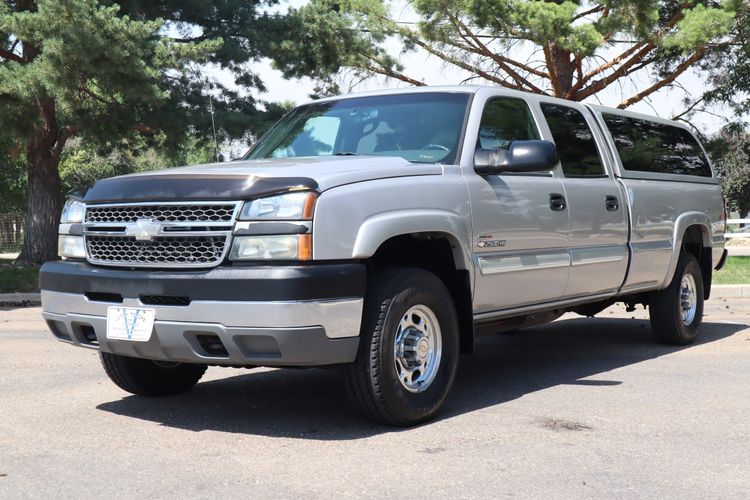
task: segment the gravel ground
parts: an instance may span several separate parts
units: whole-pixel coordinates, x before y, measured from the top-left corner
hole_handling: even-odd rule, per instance
[[[325,498],[352,497],[464,498],[477,497],[562,498],[749,498],[750,486],[750,299],[710,301],[700,343],[683,349],[654,344],[643,310],[631,314],[616,306],[591,319],[568,316],[550,325],[482,340],[476,356],[463,358],[456,386],[441,417],[429,424],[405,430],[382,427],[360,419],[347,405],[336,370],[209,369],[204,381],[188,394],[155,401],[131,396],[109,383],[94,352],[59,344],[46,331],[38,308],[0,308],[0,498],[243,497]]]

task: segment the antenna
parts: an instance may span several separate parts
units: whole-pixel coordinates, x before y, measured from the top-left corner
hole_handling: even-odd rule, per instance
[[[219,156],[217,136],[216,131],[214,115],[214,111],[212,103],[212,98],[209,93],[209,104],[212,124],[214,144],[214,150],[216,161],[219,162],[220,160]]]

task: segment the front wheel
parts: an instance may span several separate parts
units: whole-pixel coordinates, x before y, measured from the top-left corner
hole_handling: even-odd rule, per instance
[[[457,368],[459,352],[458,322],[454,304],[446,287],[434,274],[418,269],[400,268],[384,270],[373,280],[366,298],[359,350],[355,362],[347,366],[345,373],[348,392],[355,405],[370,418],[389,425],[413,425],[429,419],[435,415],[442,405],[453,383]]]
[[[203,364],[159,362],[146,359],[134,358],[100,351],[100,358],[105,371],[111,380],[122,389],[135,395],[154,397],[173,395],[188,391],[200,380],[208,367]]]
[[[658,340],[664,343],[674,345],[687,345],[693,343],[698,335],[702,321],[704,302],[704,294],[702,274],[697,259],[692,254],[682,253],[679,259],[676,271],[671,283],[666,289],[653,293],[650,302],[650,318],[653,331]]]

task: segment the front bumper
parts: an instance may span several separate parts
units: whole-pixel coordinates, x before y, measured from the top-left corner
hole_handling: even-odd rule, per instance
[[[43,315],[54,335],[64,342],[117,354],[163,361],[190,362],[225,365],[310,366],[352,362],[356,355],[365,288],[365,270],[362,264],[334,264],[303,266],[222,267],[209,270],[180,272],[112,269],[94,267],[85,263],[51,262],[43,266],[40,273]],[[106,335],[107,309],[112,306],[149,308],[155,310],[154,330],[148,343],[108,339]]]

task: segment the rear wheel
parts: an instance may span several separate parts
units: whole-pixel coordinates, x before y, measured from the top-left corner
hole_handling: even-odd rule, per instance
[[[348,365],[345,373],[348,392],[355,405],[370,418],[389,425],[412,425],[429,419],[435,415],[442,405],[454,381],[459,355],[459,341],[457,316],[450,294],[443,283],[434,274],[418,269],[401,268],[382,271],[372,282],[366,300],[359,350],[355,362]]]
[[[135,395],[154,397],[173,395],[188,391],[200,380],[208,367],[203,364],[160,362],[144,359],[128,357],[104,352],[100,352],[100,358],[105,371],[111,380],[122,389]]]
[[[693,343],[698,335],[702,321],[704,301],[704,295],[702,275],[697,259],[691,254],[683,253],[680,257],[676,271],[671,283],[666,289],[653,293],[650,302],[650,318],[654,335],[663,343],[675,345],[685,345]]]

